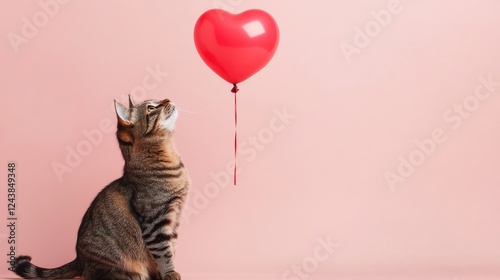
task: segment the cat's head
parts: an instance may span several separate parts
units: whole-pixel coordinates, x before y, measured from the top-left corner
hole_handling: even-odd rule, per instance
[[[148,100],[136,105],[129,96],[129,104],[128,108],[115,100],[115,107],[118,123],[117,137],[120,144],[133,145],[134,143],[148,140],[155,141],[161,140],[169,137],[173,132],[178,113],[173,103],[168,98],[160,101],[152,100]]]

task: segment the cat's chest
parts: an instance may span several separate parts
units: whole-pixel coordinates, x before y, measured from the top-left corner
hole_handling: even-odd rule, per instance
[[[146,189],[136,190],[133,192],[132,201],[138,204],[148,204],[166,202],[174,195],[168,188],[167,186],[153,186]]]
[[[164,209],[169,209],[169,208],[182,206],[182,204],[185,200],[185,198],[187,191],[173,191],[167,186],[153,186],[146,189],[137,190],[133,192],[131,199],[131,203],[134,207],[140,214],[144,216],[148,216],[152,213],[156,213]]]

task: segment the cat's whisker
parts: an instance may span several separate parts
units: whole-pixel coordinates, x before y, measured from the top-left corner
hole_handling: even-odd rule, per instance
[[[182,113],[197,114],[201,113],[200,112],[196,112],[183,109],[184,108],[178,108],[177,106],[177,110]]]
[[[198,114],[201,112],[197,111],[190,110],[184,109],[187,108],[192,108],[197,106],[188,106],[188,103],[194,103],[192,99],[186,99],[188,100],[182,99],[175,102],[174,102],[178,111],[182,113],[194,114]]]
[[[172,101],[177,105],[180,105],[182,107],[189,105],[195,105],[200,101],[195,99],[190,98],[186,98],[184,95],[182,99],[177,99]]]

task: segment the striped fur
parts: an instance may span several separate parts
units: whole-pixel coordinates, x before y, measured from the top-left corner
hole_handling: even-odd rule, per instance
[[[123,176],[106,186],[96,197],[84,215],[78,233],[76,249],[77,257],[74,261],[55,269],[47,269],[32,265],[30,256],[19,256],[14,271],[23,278],[36,278],[47,279],[70,278],[81,276],[87,280],[120,279],[154,280],[158,279],[177,280],[181,277],[174,269],[173,263],[177,233],[182,207],[185,202],[190,182],[187,172],[175,148],[172,138],[174,125],[177,114],[174,104],[167,99],[160,101],[149,100],[135,106],[130,99],[129,109],[115,101],[118,124],[117,137],[125,162]]]

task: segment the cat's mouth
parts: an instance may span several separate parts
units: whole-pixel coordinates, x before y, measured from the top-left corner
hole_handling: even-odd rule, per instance
[[[175,106],[176,105],[172,102],[167,98],[158,102],[158,106],[157,104],[155,108],[162,107],[163,110],[165,115],[165,119],[168,119],[175,110],[176,110]]]
[[[167,100],[165,107],[166,119],[162,122],[162,126],[166,128],[169,131],[173,131],[175,127],[175,123],[178,117],[178,111],[174,103]]]

